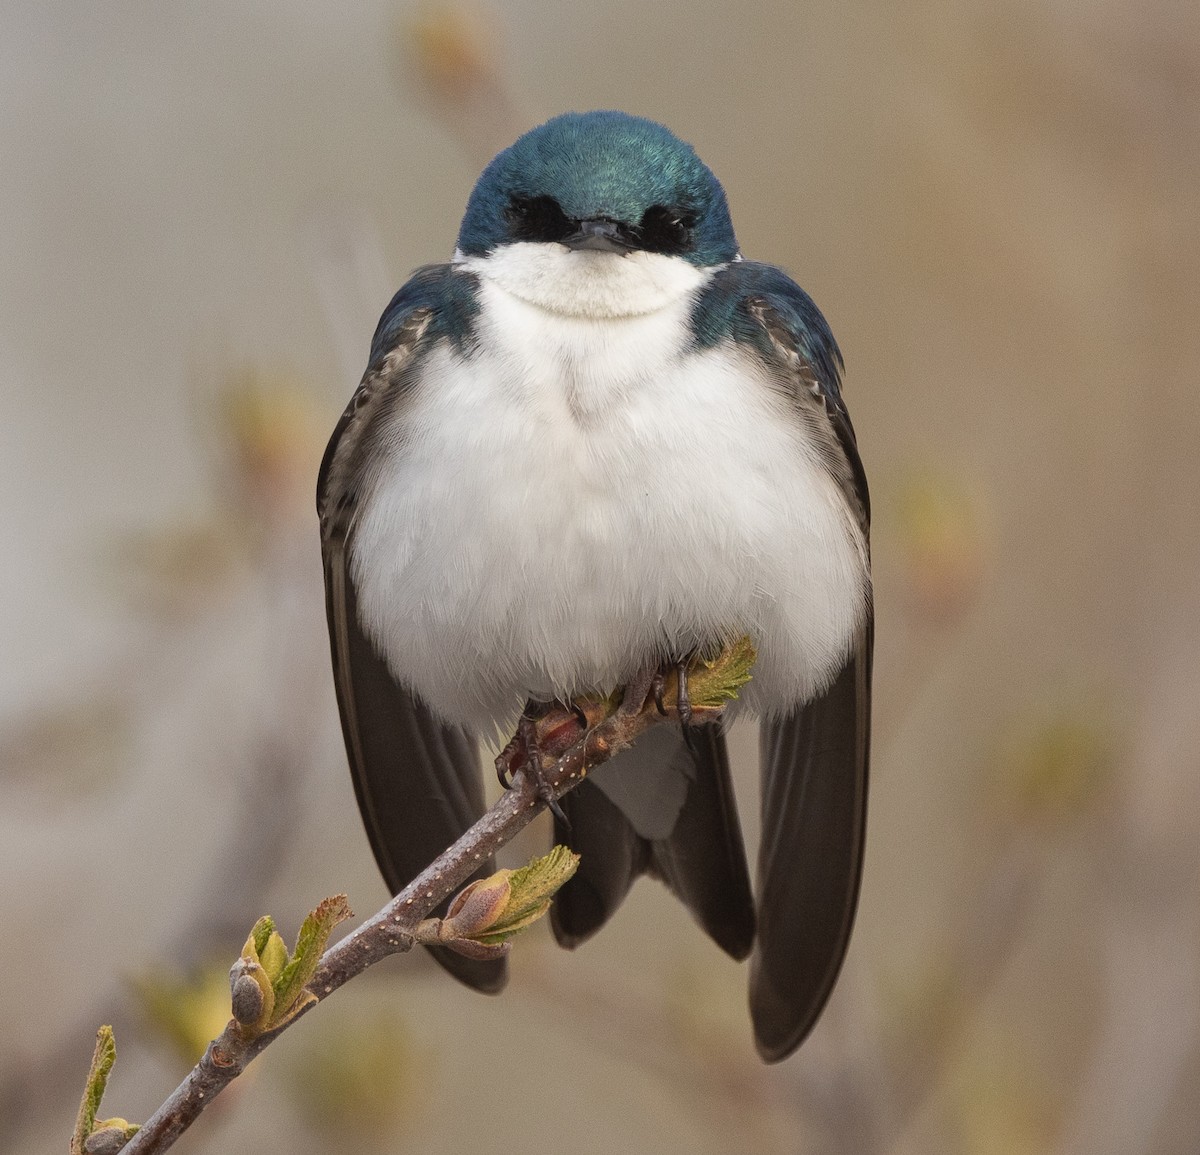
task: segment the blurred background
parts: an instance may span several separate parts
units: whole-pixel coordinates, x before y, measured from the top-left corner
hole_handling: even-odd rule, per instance
[[[413,266],[448,258],[471,183],[491,154],[549,114],[613,106],[661,120],[695,145],[726,185],[744,252],[786,267],[825,310],[847,357],[846,394],[873,487],[878,631],[874,779],[864,890],[849,960],[824,1020],[796,1058],[768,1069],[753,1055],[742,968],[723,957],[656,884],[642,881],[609,929],[573,955],[556,950],[541,926],[516,945],[511,988],[498,1000],[472,995],[415,955],[377,967],[288,1034],[178,1144],[179,1151],[458,1152],[475,1149],[860,1155],[1196,1155],[1200,1129],[1200,6],[1179,0],[838,4],[510,0],[487,8],[395,2],[6,3],[0,47],[0,490],[7,546],[0,558],[0,953],[0,1150],[64,1152],[98,1024],[115,1023],[120,1058],[101,1114],[145,1118],[227,1017],[226,972],[255,917],[269,911],[289,936],[321,896],[345,890],[361,916],[385,900],[352,799],[328,670],[313,487],[323,442],[361,373],[376,317]],[[748,839],[756,841],[754,728],[734,732]],[[513,850],[523,860],[549,836],[539,827]]]

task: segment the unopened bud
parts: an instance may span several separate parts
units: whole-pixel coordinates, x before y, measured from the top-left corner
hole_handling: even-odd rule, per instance
[[[265,999],[263,990],[259,983],[251,974],[245,972],[235,975],[231,972],[231,1003],[232,1015],[237,1022],[245,1026],[251,1026],[257,1023],[262,1016],[265,1005]]]
[[[505,957],[510,952],[510,944],[506,942],[490,944],[473,939],[461,938],[454,938],[444,942],[445,946],[459,954],[472,959],[483,961],[493,960]]]
[[[453,899],[443,921],[444,933],[451,937],[476,936],[483,934],[497,921],[506,908],[511,894],[509,881],[510,871],[500,870],[488,878],[471,883]]]
[[[98,1122],[95,1128],[84,1142],[84,1152],[88,1155],[117,1155],[137,1131],[139,1127],[129,1124],[125,1119],[115,1118]]]

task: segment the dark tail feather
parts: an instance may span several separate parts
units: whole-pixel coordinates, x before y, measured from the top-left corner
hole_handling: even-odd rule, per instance
[[[748,872],[733,796],[723,734],[716,725],[691,728],[685,738],[665,725],[649,732],[641,741],[561,800],[571,828],[556,822],[555,836],[582,856],[578,873],[559,893],[552,909],[552,926],[560,944],[574,948],[601,927],[614,912],[639,874],[648,872],[662,878],[719,945],[737,959],[748,955],[754,936],[754,911]]]
[[[735,805],[725,740],[718,724],[683,728],[684,738],[697,772],[670,838],[652,843],[653,868],[690,910],[712,939],[734,959],[745,959],[752,949],[755,931],[754,903],[742,836]]]
[[[637,875],[644,871],[647,859],[647,846],[618,808],[593,781],[584,781],[559,801],[570,826],[569,830],[555,818],[555,842],[567,844],[581,858],[575,875],[557,894],[551,907],[551,923],[556,939],[563,947],[574,949],[599,929],[620,905]]]

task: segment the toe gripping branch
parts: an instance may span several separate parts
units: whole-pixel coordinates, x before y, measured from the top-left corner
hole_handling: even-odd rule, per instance
[[[556,772],[558,760],[597,724],[604,719],[603,702],[594,703],[591,715],[587,705],[572,701],[566,705],[556,702],[545,703],[530,701],[518,721],[515,734],[495,761],[498,779],[505,790],[511,789],[515,775],[521,773],[533,785],[536,794],[562,823],[569,827],[569,823],[557,799],[557,794],[563,783]]]
[[[654,672],[651,687],[656,710],[663,718],[670,717],[670,712],[665,703],[669,682],[669,677],[672,672],[676,675],[675,710],[682,725],[690,725],[693,719],[693,711],[688,690],[688,680],[689,670],[695,658],[694,653],[684,658],[660,667]]]
[[[566,702],[528,702],[522,714],[513,737],[495,761],[498,779],[504,790],[512,789],[514,777],[520,772],[534,787],[537,796],[568,829],[570,824],[556,799],[569,779],[583,776],[587,771],[586,744],[601,735],[592,733],[605,721],[614,717],[633,718],[647,708],[652,699],[654,709],[663,719],[676,715],[684,726],[692,722],[694,714],[688,690],[688,678],[696,655],[690,655],[684,659],[646,668],[630,681],[621,693],[607,698],[584,698]],[[582,739],[585,743],[585,756],[572,770],[564,771],[558,766],[562,756]]]

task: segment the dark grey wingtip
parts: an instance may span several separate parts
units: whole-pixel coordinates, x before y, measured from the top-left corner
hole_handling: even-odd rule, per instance
[[[551,925],[556,941],[566,949],[574,949],[600,929],[625,898],[633,881],[644,869],[646,858],[645,846],[623,814],[589,777],[559,801],[570,824],[570,829],[556,819],[554,837],[556,842],[565,844],[581,856],[578,871],[556,894],[551,907]]]
[[[705,928],[718,946],[734,961],[741,962],[749,958],[753,950],[755,939],[755,921],[752,915],[748,920],[744,918],[735,923],[725,926],[709,925]]]
[[[611,903],[606,902],[603,896],[585,881],[575,888],[570,898],[570,907],[561,910],[557,901],[551,905],[551,927],[556,943],[562,948],[573,951],[591,938],[601,929],[610,913]]]
[[[794,1036],[788,1036],[782,1040],[770,1039],[759,1033],[759,1025],[755,1023],[755,1041],[756,1051],[764,1063],[773,1064],[783,1061],[794,1053],[807,1036],[808,1031]]]
[[[833,986],[833,981],[798,1015],[794,999],[795,991],[777,991],[762,972],[760,958],[756,957],[751,969],[749,1003],[756,1049],[765,1063],[778,1063],[795,1052],[813,1030],[821,1015]]]

